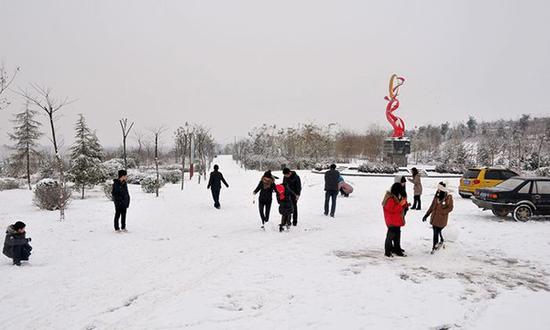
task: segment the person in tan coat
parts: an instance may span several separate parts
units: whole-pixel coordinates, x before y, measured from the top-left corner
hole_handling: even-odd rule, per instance
[[[432,254],[443,245],[444,240],[442,234],[442,230],[447,226],[449,213],[453,211],[453,198],[444,182],[440,182],[438,185],[438,189],[432,202],[430,207],[427,211],[423,218],[425,222],[430,215],[430,223],[433,228],[433,245]]]
[[[414,187],[414,200],[413,205],[411,209],[415,210],[421,210],[421,197],[423,188],[422,187],[421,181],[420,174],[417,168],[413,167],[411,171],[412,171],[412,177],[407,180],[412,183],[413,183]]]

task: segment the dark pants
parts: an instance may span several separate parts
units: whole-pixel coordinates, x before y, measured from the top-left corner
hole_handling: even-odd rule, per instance
[[[214,207],[219,208],[220,206],[219,198],[220,196],[220,188],[211,188],[211,191],[214,202]]]
[[[433,246],[434,248],[439,244],[440,240],[442,244],[444,241],[442,234],[443,227],[439,227],[433,226]]]
[[[414,200],[413,204],[412,209],[415,209],[420,210],[421,208],[421,195],[414,195]]]
[[[298,209],[297,204],[298,200],[295,198],[293,198],[291,199],[293,207],[293,211],[292,216],[293,220],[292,224],[295,226],[297,225],[298,219]],[[290,217],[289,219],[289,225],[290,223]]]
[[[286,226],[290,226],[291,224],[291,214],[283,214],[281,219],[281,223],[280,225],[281,227]]]
[[[23,245],[17,245],[12,247],[12,258],[14,262],[17,262],[24,261],[28,260],[32,250],[32,248],[29,244],[25,244]]]
[[[271,208],[272,201],[271,200],[267,201],[261,201],[260,199],[259,204],[259,210],[261,219],[263,224],[269,221],[270,212]]]
[[[385,243],[385,255],[389,257],[392,253],[401,254],[402,250],[400,244],[401,232],[401,228],[399,227],[388,227]]]
[[[126,218],[127,208],[123,207],[119,207],[115,206],[115,210],[114,225],[115,230],[125,229],[126,227]],[[121,229],[119,226],[119,218],[121,221]]]
[[[338,191],[327,191],[326,190],[325,195],[324,214],[327,215],[329,214],[329,201],[331,198],[332,202],[332,203],[330,211],[330,215],[333,216],[335,215],[336,206],[336,202],[338,194]]]

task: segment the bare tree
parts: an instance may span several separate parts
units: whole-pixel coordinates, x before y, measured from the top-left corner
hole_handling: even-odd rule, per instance
[[[140,131],[136,132],[135,133],[135,139],[138,145],[137,150],[138,166],[139,168],[142,164],[143,160],[143,156],[144,138],[145,140],[144,134]]]
[[[126,118],[122,118],[124,119],[119,120],[122,132],[123,150],[124,169],[127,170],[127,151],[126,144],[127,138],[134,124],[134,122],[132,122],[129,126],[128,123],[128,119]]]
[[[15,79],[20,69],[18,66],[15,70],[14,70],[12,74],[8,73],[3,63],[0,63],[0,110],[10,105],[10,103],[7,98],[2,96],[3,94],[9,87]]]
[[[166,129],[162,126],[160,126],[160,127],[152,129],[151,132],[153,134],[155,151],[155,156],[154,160],[155,160],[156,182],[155,192],[157,198],[159,195],[160,180],[159,167],[159,139],[161,135]]]
[[[60,211],[60,221],[64,221],[65,217],[66,195],[64,166],[58,145],[55,127],[55,115],[65,106],[75,101],[71,101],[67,98],[62,100],[54,98],[51,94],[51,88],[47,87],[43,87],[35,84],[30,84],[31,87],[35,94],[35,95],[21,89],[18,94],[22,96],[32,104],[33,104],[42,110],[47,114],[49,120],[51,132],[51,141],[53,145],[59,176],[60,185],[59,194],[58,207]]]
[[[181,152],[182,175],[181,186],[182,191],[184,188],[185,164],[186,157],[190,147],[190,143],[192,134],[193,134],[191,126],[186,122],[184,126],[177,129],[175,136],[176,148],[179,148]]]

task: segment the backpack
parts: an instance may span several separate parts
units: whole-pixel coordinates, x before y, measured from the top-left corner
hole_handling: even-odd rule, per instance
[[[277,184],[275,188],[276,188],[276,191],[279,198],[279,201],[284,201],[285,199],[285,190],[286,190],[284,185],[282,184]]]

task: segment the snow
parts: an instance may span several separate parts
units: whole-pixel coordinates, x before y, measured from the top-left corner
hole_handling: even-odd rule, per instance
[[[520,223],[499,220],[488,212],[481,212],[469,201],[455,197],[455,209],[444,232],[447,247],[430,256],[431,228],[420,220],[424,212],[410,211],[401,239],[409,257],[388,259],[383,256],[385,229],[380,202],[384,192],[393,182],[393,177],[350,177],[348,181],[356,189],[349,199],[339,198],[335,220],[323,216],[323,175],[300,171],[304,187],[300,201],[300,224],[289,232],[279,233],[275,225],[280,219],[274,204],[271,220],[265,232],[260,230],[260,220],[251,194],[262,172],[241,170],[227,155],[216,160],[231,187],[221,192],[222,210],[215,210],[205,183],[187,182],[184,191],[171,184],[161,189],[159,198],[143,193],[138,185],[129,186],[132,199],[128,215],[128,233],[115,234],[112,227],[113,206],[98,187],[84,200],[74,199],[66,213],[67,221],[58,222],[59,212],[40,211],[32,205],[32,192],[22,190],[0,191],[0,224],[4,227],[16,220],[24,220],[34,248],[30,263],[17,269],[7,258],[1,259],[0,328],[13,329],[160,329],[194,328],[201,329],[386,329],[390,328],[415,329],[461,328],[468,329],[516,329],[528,324],[530,329],[547,329],[550,317],[544,310],[550,301],[550,257],[547,252],[550,245],[550,223],[543,221]],[[427,207],[438,180],[424,177],[423,208]],[[456,192],[458,179],[447,179]]]

